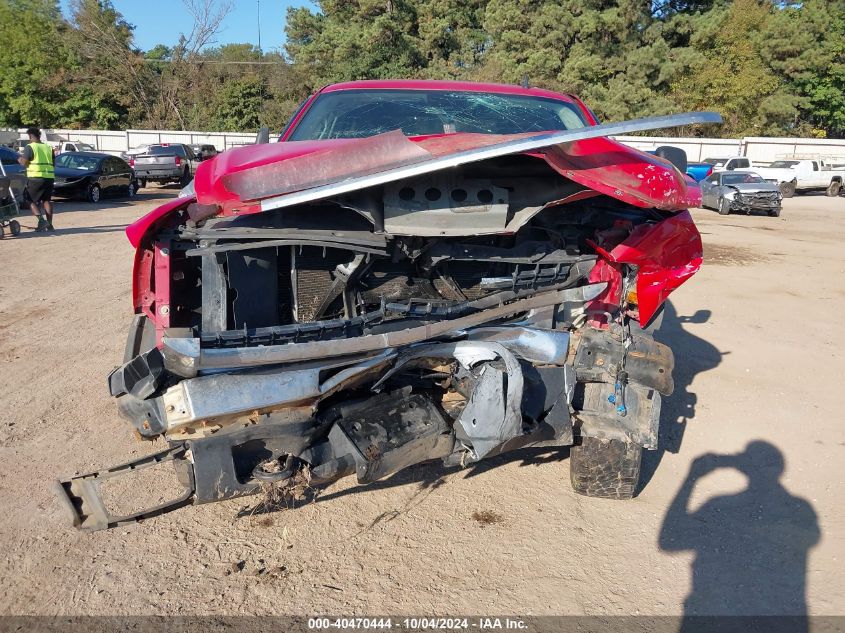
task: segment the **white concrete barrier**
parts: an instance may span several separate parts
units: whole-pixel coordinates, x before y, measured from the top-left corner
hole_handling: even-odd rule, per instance
[[[697,162],[709,158],[722,158],[736,156],[747,156],[755,163],[765,164],[780,159],[796,156],[808,158],[819,157],[834,163],[845,163],[845,139],[780,138],[776,137],[746,137],[738,139],[659,137],[620,136],[615,138],[619,141],[641,150],[652,150],[661,145],[671,145],[685,150],[690,161]]]
[[[754,162],[763,164],[791,156],[820,157],[834,164],[845,164],[845,139],[780,138],[776,137],[746,137],[739,139],[729,139],[682,137],[619,136],[615,139],[641,150],[653,150],[662,145],[671,145],[685,150],[690,161],[701,161],[707,158],[718,158],[734,156],[747,156]],[[89,143],[101,151],[118,154],[139,146],[158,143],[210,144],[221,150],[254,143],[258,132],[218,132],[133,129],[122,131],[51,129],[65,140]],[[19,133],[23,139],[25,130],[20,128]],[[272,140],[278,133],[271,133]]]

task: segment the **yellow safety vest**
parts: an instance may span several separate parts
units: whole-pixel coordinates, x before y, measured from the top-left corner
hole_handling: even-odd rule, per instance
[[[54,179],[55,175],[53,161],[52,147],[44,143],[36,142],[32,142],[28,145],[32,150],[34,156],[27,167],[27,178],[37,178]]]

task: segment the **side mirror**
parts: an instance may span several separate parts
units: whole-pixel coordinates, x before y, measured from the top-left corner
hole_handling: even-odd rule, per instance
[[[270,131],[268,126],[262,126],[259,131],[256,140],[256,144],[265,144],[270,142]]]

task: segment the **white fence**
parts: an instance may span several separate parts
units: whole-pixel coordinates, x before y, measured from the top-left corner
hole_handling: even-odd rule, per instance
[[[748,156],[753,162],[766,163],[791,156],[821,157],[827,158],[833,162],[845,162],[845,139],[780,138],[776,137],[746,137],[739,139],[652,137],[617,136],[617,140],[641,150],[652,150],[661,145],[670,145],[684,149],[689,160],[695,162],[710,158],[716,158],[736,156]]]
[[[115,154],[119,154],[133,148],[145,145],[163,143],[206,144],[214,145],[218,150],[254,143],[258,133],[226,132],[176,131],[168,130],[137,130],[115,131],[92,130],[52,129],[48,131],[66,140],[88,143],[100,151]],[[19,129],[20,138],[25,138],[25,129]]]
[[[836,163],[845,163],[845,139],[778,138],[774,137],[747,137],[736,139],[618,136],[617,140],[639,149],[652,150],[661,145],[670,145],[684,149],[690,161],[698,161],[712,157],[748,156],[753,162],[766,163],[792,155],[819,156]],[[153,143],[212,144],[219,150],[254,143],[257,134],[253,132],[217,132],[154,130],[136,130],[114,131],[57,129],[51,131],[66,140],[84,142],[92,145],[101,151],[118,154],[132,148]],[[25,130],[21,129],[19,132],[23,138]]]

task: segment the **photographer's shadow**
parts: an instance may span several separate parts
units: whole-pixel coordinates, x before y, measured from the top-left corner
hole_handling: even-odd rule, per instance
[[[819,541],[820,535],[816,514],[808,501],[790,494],[779,481],[785,466],[782,453],[769,442],[752,441],[740,455],[707,454],[696,458],[685,481],[665,516],[659,539],[660,549],[670,552],[691,550],[696,554],[692,567],[692,589],[684,604],[683,632],[704,630],[715,624],[699,616],[789,616],[789,628],[793,631],[807,630],[806,571],[809,550]],[[736,469],[748,478],[747,488],[740,493],[713,497],[691,513],[688,507],[695,485],[702,477],[721,468]]]

